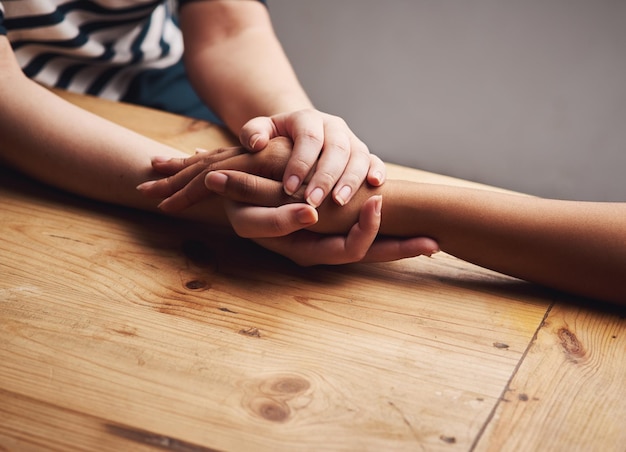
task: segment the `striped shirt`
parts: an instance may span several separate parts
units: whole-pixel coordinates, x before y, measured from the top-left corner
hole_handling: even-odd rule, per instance
[[[179,66],[183,51],[182,34],[173,17],[169,0],[0,0],[0,34],[7,35],[21,68],[28,77],[42,84],[115,100],[123,99],[139,75],[156,70],[162,71]],[[179,5],[190,0],[179,0]]]

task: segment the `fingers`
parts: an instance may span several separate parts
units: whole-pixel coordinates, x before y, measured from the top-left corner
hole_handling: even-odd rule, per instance
[[[249,158],[253,154],[247,154],[234,157],[228,160],[227,168],[233,166],[241,169],[241,171],[227,170],[221,172],[217,171],[222,162],[204,169],[172,195],[163,200],[158,207],[165,212],[179,212],[216,193],[232,200],[262,206],[276,206],[296,201],[297,199],[287,197],[282,188],[281,183],[267,178],[251,174],[245,171],[254,170],[255,163]],[[185,177],[184,171],[175,176],[181,180]],[[173,179],[173,176],[166,179]]]
[[[385,262],[414,257],[422,255],[431,256],[439,251],[439,247],[436,241],[427,237],[419,237],[415,238],[404,239],[386,238],[379,238],[374,242],[361,262]]]
[[[180,212],[213,195],[207,188],[204,183],[204,175],[207,171],[205,170],[187,182],[182,188],[175,190],[171,196],[167,196],[164,200],[159,203],[158,208],[164,212],[171,213]],[[157,182],[157,184],[168,181],[170,182],[168,187],[171,188],[175,185],[174,178],[173,176]],[[182,179],[183,174],[176,175],[176,182]]]
[[[264,238],[255,240],[261,245],[286,257],[303,266],[318,265],[318,264],[335,265],[358,262],[366,257],[369,249],[376,237],[380,225],[382,200],[382,196],[373,196],[364,203],[360,213],[359,222],[352,227],[347,236],[337,235],[328,235],[317,234],[307,231],[300,231],[285,237],[268,239]]]
[[[338,205],[342,206],[349,202],[357,191],[365,179],[370,165],[370,154],[366,145],[352,134],[349,160],[345,169],[341,177],[336,184],[333,193],[333,198]]]
[[[350,136],[346,133],[347,127],[343,121],[337,117],[338,121],[330,121],[326,123],[323,132],[323,148],[320,156],[318,148],[314,147],[306,151],[315,159],[319,156],[316,168],[305,191],[305,198],[309,204],[315,207],[320,205],[336,184],[340,177],[344,174],[342,187],[337,186],[336,193],[350,180],[349,184],[354,186],[348,192],[353,193],[365,177],[365,173],[369,164],[368,160],[362,172],[358,165],[354,165],[354,160],[356,149],[352,147]],[[298,156],[299,149],[294,145],[294,159]],[[307,166],[306,170],[310,171],[311,167]],[[289,163],[285,171],[289,171]],[[316,141],[310,144],[317,145]]]
[[[304,193],[306,201],[317,208],[331,192],[336,204],[343,205],[350,201],[366,178],[374,186],[381,185],[385,177],[385,167],[381,160],[371,155],[368,148],[350,129],[343,119],[311,109],[266,117],[254,118],[245,125],[240,136],[241,143],[251,149],[259,150],[273,141],[267,141],[279,136],[291,137],[293,143],[293,150],[285,168],[283,178],[284,189],[287,194],[294,194],[307,180],[308,184]]]
[[[384,238],[377,237],[381,219],[382,198],[378,196],[373,196],[365,202],[361,210],[358,223],[353,226],[347,236],[334,235],[329,236],[308,231],[298,231],[284,237],[264,238],[254,239],[260,245],[292,260],[302,266],[321,265],[333,265],[360,262],[383,262],[424,255],[431,255],[439,251],[438,243],[430,238],[423,237],[406,239]]]
[[[377,156],[373,154],[369,154],[370,163],[367,178],[368,183],[376,187],[381,186],[384,182],[386,178],[386,167],[383,161]]]
[[[223,169],[235,169],[277,180],[281,179],[291,151],[291,142],[286,138],[277,138],[270,143],[262,153],[253,153],[245,152],[241,147],[221,149],[213,152],[199,153],[191,157],[167,159],[155,158],[153,164],[159,172],[165,173],[174,172],[171,176],[155,181],[146,182],[136,187],[146,196],[156,198],[165,198],[158,207],[163,211],[172,213],[181,211],[212,195],[211,191],[205,183],[205,176],[212,171]],[[279,189],[280,194],[284,195],[283,190]]]
[[[233,228],[239,236],[247,238],[261,238],[281,237],[310,226],[316,223],[318,218],[317,211],[312,207],[306,204],[288,204],[277,207],[264,207],[234,202],[225,202],[226,212]]]
[[[350,230],[345,240],[344,253],[344,261],[338,263],[356,262],[361,261],[366,255],[377,236],[381,220],[382,196],[377,195],[368,199],[363,205],[360,213],[359,220]]]
[[[248,121],[241,129],[239,137],[240,143],[250,151],[259,151],[265,148],[268,144],[270,139],[278,136],[276,128],[271,118],[267,117],[257,117]]]
[[[253,204],[258,206],[273,207],[288,203],[292,203],[300,200],[297,196],[290,197],[285,194],[280,182],[257,176],[245,172],[230,170],[209,172],[205,178],[205,185],[211,191],[221,195],[230,200],[242,203]]]
[[[144,182],[136,187],[139,190],[146,196],[154,198],[163,198],[172,195],[194,179],[201,170],[200,168],[193,167],[187,168],[176,174],[162,179]]]
[[[292,154],[287,165],[283,179],[285,193],[290,194],[295,193],[316,163],[325,141],[325,126],[323,118],[319,113],[313,110],[301,110],[283,118],[279,117],[275,118],[279,132],[285,131],[292,139],[294,144]],[[347,143],[342,145],[347,150],[349,146]],[[332,186],[337,179],[333,179]]]
[[[165,175],[173,175],[188,167],[200,162],[213,162],[226,159],[242,153],[241,147],[226,147],[212,150],[196,149],[196,153],[192,156],[181,158],[172,158],[156,156],[151,161],[153,169],[159,173]]]
[[[229,161],[234,156],[238,156],[244,151],[239,147],[231,147],[205,152],[198,152],[193,156],[182,158],[174,158],[154,157],[152,160],[152,167],[158,172],[169,176],[158,180],[145,182],[137,186],[137,189],[141,191],[145,196],[155,198],[166,198],[173,195],[188,185],[192,183],[197,176],[211,169],[216,162],[225,161]],[[202,191],[203,181],[203,176],[199,181],[194,182],[196,186],[195,189],[198,193]]]

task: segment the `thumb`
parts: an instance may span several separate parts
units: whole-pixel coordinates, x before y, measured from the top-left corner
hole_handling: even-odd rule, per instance
[[[259,151],[266,147],[270,139],[277,136],[277,131],[275,125],[270,117],[257,117],[248,121],[241,129],[239,139],[241,144],[250,151]]]

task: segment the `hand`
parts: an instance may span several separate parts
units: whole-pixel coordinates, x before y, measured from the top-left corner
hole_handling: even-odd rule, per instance
[[[282,136],[290,138],[294,142],[293,152],[287,164],[282,180],[286,194],[294,194],[314,170],[304,193],[305,200],[314,207],[318,207],[332,190],[332,196],[336,203],[343,206],[348,203],[366,178],[368,183],[373,186],[381,186],[386,175],[384,163],[377,157],[369,152],[368,148],[351,130],[343,119],[312,109],[308,109],[266,117],[257,117],[247,122],[243,127],[240,134],[240,143],[251,151],[259,151],[265,148],[272,138]]]
[[[303,199],[303,188],[291,197],[285,194],[280,183],[276,182],[270,189],[266,183],[272,181],[251,176],[244,173],[213,171],[223,168],[233,168],[248,172],[258,173],[279,181],[291,151],[291,144],[288,139],[278,138],[272,140],[264,152],[251,154],[239,148],[229,148],[200,153],[184,159],[154,159],[153,166],[157,171],[171,176],[163,179],[142,184],[138,188],[145,194],[152,197],[167,198],[159,205],[162,210],[171,213],[181,211],[202,200],[214,195],[213,190],[223,195],[246,203],[226,202],[225,207],[233,228],[240,236],[252,238],[264,247],[287,257],[301,265],[334,264],[353,262],[380,262],[400,259],[424,254],[429,255],[439,250],[437,244],[429,238],[395,239],[376,239],[381,219],[371,201],[364,204],[359,214],[356,206],[349,206],[356,216],[348,235],[324,235],[300,229],[314,226],[318,219],[317,211],[309,205],[301,203]],[[227,185],[223,177],[227,174],[232,174],[231,183]],[[257,203],[268,207],[253,206],[248,203]],[[235,179],[235,173],[244,179]]]
[[[327,235],[299,229],[317,224],[317,211],[309,205],[301,203],[294,203],[295,197],[286,195],[282,190],[280,183],[238,171],[221,171],[209,173],[205,179],[208,188],[230,199],[278,207],[263,207],[230,200],[225,201],[226,212],[233,227],[241,237],[250,237],[264,247],[287,257],[299,264],[306,266],[320,264],[342,264],[354,262],[382,262],[423,255],[431,255],[439,250],[438,244],[432,239],[422,237],[406,239],[377,238],[381,217],[382,196],[372,196],[364,202],[358,214],[358,221],[351,227],[346,235]],[[293,202],[289,204],[282,204],[287,201]]]
[[[260,175],[277,181],[281,179],[292,149],[291,142],[285,138],[278,138],[270,141],[263,153],[250,153],[240,147],[223,148],[211,151],[198,151],[195,155],[184,158],[165,158],[155,157],[152,161],[153,169],[159,173],[168,176],[158,180],[145,182],[137,187],[145,196],[164,199],[158,206],[163,211],[169,213],[180,212],[203,200],[214,195],[207,187],[204,180],[206,175],[212,171],[223,169],[232,169]]]

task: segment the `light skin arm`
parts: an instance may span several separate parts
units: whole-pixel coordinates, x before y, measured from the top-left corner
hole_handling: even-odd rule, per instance
[[[390,180],[381,187],[362,186],[351,203],[342,207],[327,201],[319,209],[319,221],[308,229],[317,232],[331,234],[346,233],[359,218],[361,206],[380,195],[384,198],[380,234],[393,237],[419,237],[432,239],[431,248],[422,249],[422,254],[435,253],[438,244],[441,249],[464,260],[513,276],[574,293],[626,304],[626,286],[622,282],[626,269],[626,203],[602,203],[553,200],[493,191],[395,180]],[[303,189],[291,196],[285,194],[276,179],[287,158],[292,143],[284,139],[274,139],[262,154],[273,171],[264,171],[264,178],[233,171],[217,171],[210,161],[197,156],[185,159],[164,160],[154,165],[157,171],[171,175],[145,188],[144,194],[165,198],[160,207],[169,212],[183,211],[216,192],[233,201],[226,207],[229,218],[239,226],[238,233],[243,236],[253,235],[255,222],[269,212],[261,206],[303,206]],[[250,160],[262,158],[247,154],[236,158]],[[279,247],[289,243],[277,244],[262,242],[265,246]]]
[[[351,205],[341,208],[326,202],[319,210],[320,220],[310,229],[326,233],[340,233],[351,225],[358,214],[358,206],[377,193],[384,198],[380,234],[406,237],[423,236],[435,239],[443,251],[475,264],[516,277],[575,294],[626,305],[626,285],[622,282],[626,271],[626,203],[579,202],[547,199],[476,189],[394,180],[389,180],[382,188],[362,188]],[[298,200],[283,198],[275,182],[238,172],[212,172],[204,179],[208,188],[236,200],[240,199],[244,186],[247,201],[267,205]]]
[[[181,6],[180,23],[185,43],[185,65],[192,84],[204,102],[219,114],[231,131],[240,136],[242,144],[252,150],[264,149],[270,139],[279,136],[291,137],[295,148],[282,178],[286,193],[294,194],[315,164],[316,169],[306,188],[305,199],[315,207],[332,191],[335,201],[340,204],[346,204],[367,176],[369,184],[381,185],[385,176],[384,165],[350,129],[343,119],[316,110],[300,84],[274,32],[267,8],[258,1],[213,1],[195,1]]]
[[[0,157],[4,162],[45,183],[90,198],[148,210],[156,210],[156,203],[139,195],[133,187],[147,178],[159,176],[151,168],[150,159],[155,153],[175,157],[181,157],[187,154],[156,142],[103,119],[71,104],[24,76],[16,61],[7,38],[0,35],[0,131]]]
[[[151,158],[157,155],[173,158],[186,158],[187,154],[154,141],[74,106],[26,77],[19,67],[6,37],[0,35],[0,159],[0,163],[13,167],[40,181],[64,190],[93,199],[145,210],[158,211],[158,201],[144,196],[135,189],[138,184],[161,176],[152,169]],[[256,224],[256,233],[262,237],[277,236],[276,227],[285,234],[314,223],[318,217],[310,206],[294,206],[280,210],[268,209]],[[344,262],[351,262],[359,256],[372,254],[388,259],[407,257],[406,252],[391,250],[385,256],[380,256],[379,247],[369,248],[376,236],[378,220],[368,209],[366,223],[368,227],[349,237],[337,238],[350,244],[341,255]],[[207,197],[198,205],[177,215],[229,228],[231,224],[225,213],[222,200],[217,197]],[[307,240],[316,241],[319,237],[313,235],[296,242],[285,238],[285,244],[270,248],[296,261],[310,255]],[[316,253],[317,264],[336,263],[338,250],[334,247],[333,253]],[[408,251],[409,255],[421,254],[421,248],[414,247]],[[239,168],[255,171],[253,165]],[[240,225],[235,223],[231,226],[236,230]],[[244,214],[239,221],[248,221]]]

